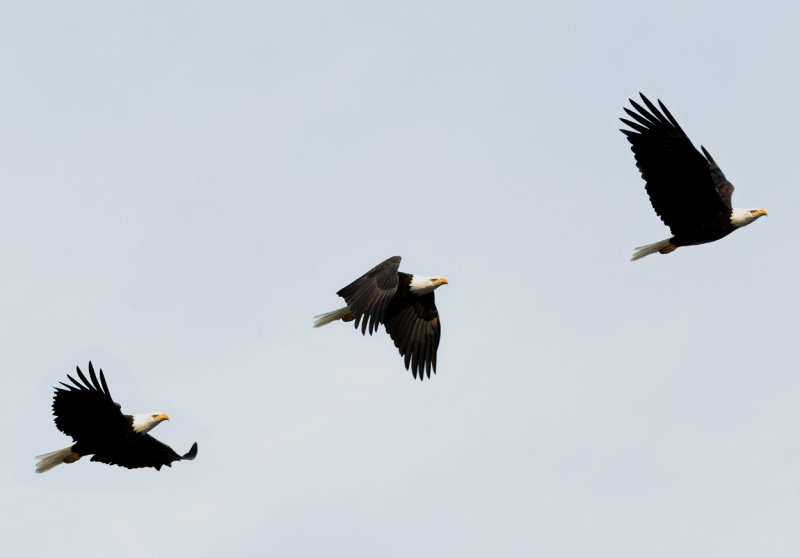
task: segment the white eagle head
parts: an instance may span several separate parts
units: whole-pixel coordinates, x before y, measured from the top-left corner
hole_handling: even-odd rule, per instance
[[[760,217],[768,214],[765,209],[753,208],[742,209],[740,208],[733,208],[731,214],[730,220],[733,226],[737,228],[742,227],[751,223]]]
[[[134,431],[140,434],[145,434],[156,426],[161,422],[165,420],[169,420],[169,416],[165,413],[146,413],[144,414],[138,414],[132,415],[132,427]]]
[[[447,279],[443,277],[428,277],[416,275],[413,275],[409,285],[409,291],[418,295],[422,295],[431,292],[443,284],[449,284]]]

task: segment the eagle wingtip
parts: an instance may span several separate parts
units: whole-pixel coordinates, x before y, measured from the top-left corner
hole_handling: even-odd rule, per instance
[[[182,457],[183,460],[193,460],[197,456],[198,450],[198,445],[196,441],[192,446],[190,450],[184,455]]]

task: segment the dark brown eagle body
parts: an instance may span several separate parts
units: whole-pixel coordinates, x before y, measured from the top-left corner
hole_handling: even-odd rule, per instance
[[[171,466],[172,461],[194,459],[197,453],[197,443],[184,455],[179,455],[171,448],[145,432],[168,416],[164,414],[152,414],[152,423],[141,432],[135,430],[134,415],[122,414],[120,405],[112,400],[102,369],[99,374],[99,380],[90,361],[89,366],[89,379],[76,367],[79,380],[67,375],[72,384],[60,382],[63,387],[57,387],[52,406],[57,429],[74,439],[73,445],[51,455],[62,453],[63,461],[55,461],[40,470],[47,470],[61,462],[70,463],[93,453],[91,460],[128,468],[152,467],[159,471],[162,466]]]
[[[767,213],[763,210],[734,210],[731,201],[734,188],[706,149],[701,146],[702,153],[696,149],[675,119],[662,102],[658,101],[661,111],[643,95],[640,95],[647,109],[630,99],[631,104],[637,110],[623,109],[634,120],[620,119],[633,130],[621,129],[629,141],[653,208],[674,235],[669,240],[641,248],[633,258],[637,259],[655,251],[667,253],[678,247],[713,242]]]
[[[361,328],[362,334],[373,333],[382,323],[404,359],[406,369],[410,369],[415,377],[423,378],[436,370],[436,356],[441,334],[441,326],[433,290],[448,281],[443,278],[422,278],[399,271],[401,257],[395,256],[376,266],[365,274],[337,292],[347,303],[347,307],[318,317],[315,327],[329,323],[337,319],[348,321],[354,320],[356,329]]]

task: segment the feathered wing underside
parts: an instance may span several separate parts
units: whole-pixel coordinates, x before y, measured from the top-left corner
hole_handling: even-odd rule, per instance
[[[704,149],[705,157],[698,151],[662,102],[658,101],[661,111],[643,95],[640,96],[647,108],[630,99],[631,104],[637,110],[623,109],[633,120],[621,119],[631,130],[622,129],[630,144],[653,207],[664,223],[677,235],[694,232],[702,234],[707,226],[716,227],[730,219],[730,200],[733,188]]]
[[[89,380],[77,366],[76,369],[79,380],[67,375],[72,384],[62,383],[63,388],[57,387],[52,406],[57,428],[77,441],[92,443],[110,438],[124,437],[129,429],[129,420],[122,413],[119,405],[113,401],[102,371],[100,370],[99,380],[90,361],[89,366]]]
[[[152,467],[159,471],[162,466],[171,466],[172,462],[180,460],[193,460],[197,454],[197,443],[195,442],[189,451],[183,455],[176,453],[172,448],[146,433],[128,440],[124,444],[101,451],[96,452],[90,460],[133,469],[137,468]]]
[[[418,296],[409,292],[405,292],[394,299],[387,311],[385,322],[386,329],[404,359],[406,369],[410,369],[415,378],[424,379],[425,373],[430,379],[431,370],[436,371],[436,358],[441,332],[440,322],[433,292]]]
[[[377,330],[380,323],[384,322],[386,311],[397,290],[401,274],[398,273],[401,257],[396,256],[386,260],[372,269],[361,277],[337,292],[347,303],[353,314],[356,330],[361,323],[362,335],[368,330],[370,334]]]

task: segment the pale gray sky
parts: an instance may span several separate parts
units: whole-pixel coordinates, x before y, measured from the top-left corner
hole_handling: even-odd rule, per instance
[[[796,177],[789,173],[798,152],[798,8],[792,3],[689,2],[258,2],[16,3],[0,13],[0,127],[1,343],[0,440],[4,451],[0,489],[1,543],[16,556],[184,555],[403,557],[409,556],[666,557],[682,556],[795,557],[800,553],[800,380],[797,375]],[[631,263],[632,248],[669,236],[651,208],[618,119],[637,91],[663,100],[697,146],[706,145],[736,188],[735,205],[768,208],[770,216],[721,241]],[[198,441],[198,458],[161,471],[130,471],[83,460],[36,476],[34,455],[69,445],[51,417],[52,387],[90,359],[105,371],[112,393],[127,412],[165,411],[173,418],[152,433],[182,453]],[[402,254],[401,270],[450,278],[436,294],[443,325],[436,377],[414,382],[385,332],[366,339],[343,323],[312,330],[312,316],[341,306],[336,291],[383,259]]]

